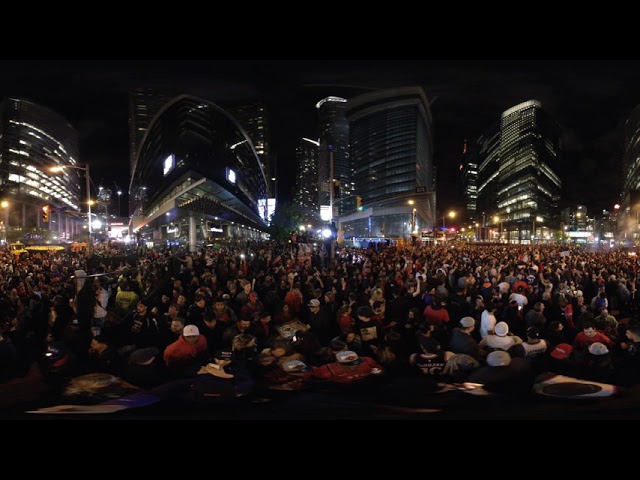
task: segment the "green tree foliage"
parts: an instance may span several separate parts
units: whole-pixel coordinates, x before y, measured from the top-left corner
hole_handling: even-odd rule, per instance
[[[278,204],[274,213],[271,218],[271,224],[268,231],[273,240],[284,242],[290,239],[293,232],[297,232],[300,225],[304,223],[304,216],[303,212],[297,204],[286,202],[287,203]]]

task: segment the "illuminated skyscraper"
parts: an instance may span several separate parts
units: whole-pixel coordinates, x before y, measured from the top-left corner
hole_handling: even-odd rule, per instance
[[[294,201],[301,209],[305,215],[305,223],[312,223],[317,221],[319,217],[318,194],[318,176],[317,171],[319,142],[306,138],[302,138],[300,144],[296,150],[297,164],[297,172],[294,196]]]
[[[526,243],[547,239],[548,229],[557,227],[559,218],[558,204],[561,194],[561,181],[552,168],[557,164],[560,151],[560,130],[558,125],[542,108],[541,102],[530,100],[506,110],[501,116],[499,130],[493,127],[477,142],[480,146],[478,188],[478,211],[485,215],[482,223],[499,229],[502,241],[513,243]]]
[[[381,90],[361,95],[349,100],[347,113],[350,125],[350,155],[354,170],[355,192],[361,199],[363,211],[354,213],[348,221],[354,236],[385,236],[399,238],[408,238],[410,232],[435,225],[435,193],[432,189],[433,183],[433,154],[432,123],[428,100],[423,89],[419,87],[405,87],[395,89]],[[345,235],[350,236],[346,228]]]
[[[254,146],[260,160],[268,182],[269,188],[269,197],[275,197],[276,194],[275,189],[276,185],[274,165],[270,156],[269,125],[268,117],[263,103],[259,101],[256,101],[239,105],[231,106],[227,109],[237,120],[250,138]]]
[[[149,125],[151,121],[156,114],[173,96],[173,95],[155,88],[146,87],[132,88],[129,93],[129,115],[130,171],[132,174],[135,169],[135,163],[138,151]]]
[[[328,206],[330,202],[329,188],[331,183],[330,178],[331,168],[333,168],[333,178],[337,183],[331,186],[334,190],[334,209],[339,213],[350,210],[354,202],[353,198],[344,200],[348,197],[352,197],[353,190],[352,179],[352,168],[349,156],[349,123],[346,116],[347,100],[343,98],[331,96],[319,101],[316,105],[318,112],[318,122],[319,142],[318,165],[319,206]],[[331,157],[333,157],[333,167],[331,163]]]
[[[466,205],[467,217],[470,222],[475,222],[476,218],[477,200],[477,195],[478,165],[474,154],[468,150],[466,141],[465,139],[460,167],[462,188]]]
[[[624,152],[623,156],[622,173],[623,182],[620,202],[621,206],[620,210],[618,230],[619,233],[626,232],[636,241],[640,240],[640,106],[637,106],[632,112],[625,124]]]
[[[487,227],[487,217],[497,212],[497,194],[500,145],[500,126],[497,121],[482,135],[477,140],[478,155],[477,202],[477,222],[480,227]],[[485,235],[483,234],[478,237],[485,240]]]
[[[61,115],[45,107],[23,99],[7,98],[0,105],[0,198],[3,202],[4,211],[0,212],[0,220],[12,227],[35,227],[41,225],[41,210],[44,205],[51,205],[52,209],[63,207],[69,211],[84,211],[85,207],[80,201],[82,181],[79,170],[67,169],[64,174],[56,175],[51,174],[51,166],[78,165],[78,133]],[[66,220],[53,213],[50,217],[51,224],[46,227],[52,231],[63,233],[72,231],[67,228]]]

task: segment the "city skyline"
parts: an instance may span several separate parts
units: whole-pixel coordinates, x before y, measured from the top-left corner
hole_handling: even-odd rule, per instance
[[[430,101],[434,124],[434,163],[438,171],[438,209],[463,209],[464,199],[458,186],[460,162],[465,139],[470,145],[510,107],[529,100],[536,100],[560,123],[564,160],[557,170],[563,182],[563,201],[586,204],[590,216],[616,202],[622,186],[623,126],[632,111],[640,102],[640,63],[633,61],[513,61],[341,60],[242,61],[191,60],[185,61],[2,61],[6,74],[0,80],[0,96],[27,99],[53,110],[67,119],[80,134],[80,162],[91,164],[94,182],[112,188],[114,181],[121,185],[129,184],[128,93],[130,88],[160,84],[219,103],[256,99],[264,101],[272,128],[272,149],[279,164],[279,199],[289,199],[294,180],[296,149],[302,137],[314,138],[318,136],[316,103],[330,94],[349,98],[373,89],[397,86],[423,85]]]

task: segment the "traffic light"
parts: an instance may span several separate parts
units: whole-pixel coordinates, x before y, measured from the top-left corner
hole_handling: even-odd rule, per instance
[[[362,205],[362,199],[360,196],[356,196],[356,207],[358,211],[363,211],[364,209]]]
[[[49,222],[49,205],[46,205],[42,207],[42,221],[45,222]]]

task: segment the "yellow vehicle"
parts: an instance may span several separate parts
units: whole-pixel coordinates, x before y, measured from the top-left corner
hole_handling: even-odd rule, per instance
[[[17,242],[13,243],[8,244],[8,251],[13,254],[17,256],[19,256],[22,254],[27,254],[28,252],[25,248],[24,244]]]
[[[32,245],[24,247],[27,251],[58,251],[65,250],[65,247],[60,245]]]

